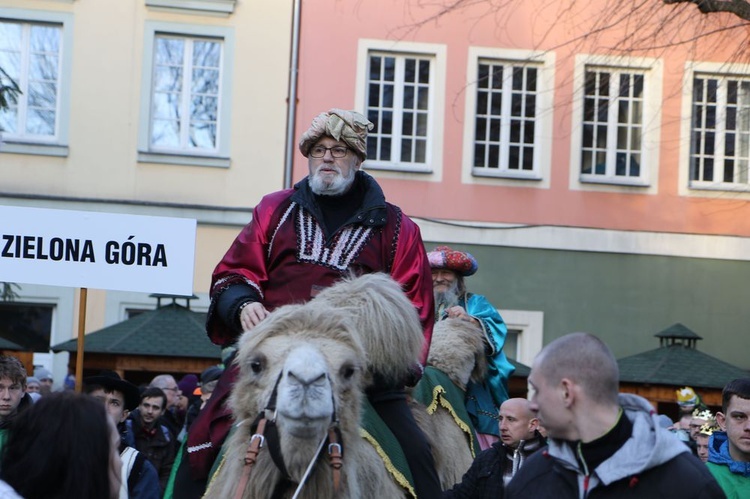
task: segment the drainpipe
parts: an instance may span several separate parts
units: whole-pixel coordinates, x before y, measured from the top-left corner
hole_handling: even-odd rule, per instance
[[[295,130],[297,103],[297,81],[299,61],[299,42],[301,10],[301,0],[293,0],[292,36],[290,60],[289,82],[287,123],[284,174],[284,188],[292,188],[292,182],[293,164],[295,145]]]

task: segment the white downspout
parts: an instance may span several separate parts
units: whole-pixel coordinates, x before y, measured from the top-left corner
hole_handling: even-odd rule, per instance
[[[297,82],[299,59],[299,49],[301,6],[301,0],[294,0],[292,24],[292,36],[290,62],[288,102],[286,141],[284,173],[284,188],[288,188],[292,187],[293,161],[296,140],[295,133],[297,102]]]

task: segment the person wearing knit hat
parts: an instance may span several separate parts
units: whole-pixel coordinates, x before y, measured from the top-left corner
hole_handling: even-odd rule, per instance
[[[38,379],[40,383],[40,392],[43,396],[48,394],[52,392],[53,382],[53,376],[51,372],[47,369],[43,367],[36,367],[34,371],[34,377]]]
[[[436,321],[451,319],[463,320],[476,326],[477,334],[482,335],[486,346],[488,369],[485,379],[481,382],[469,381],[466,392],[466,408],[473,424],[482,450],[487,449],[500,438],[498,421],[499,408],[509,396],[507,386],[509,378],[515,368],[507,359],[503,350],[505,339],[507,335],[507,327],[497,310],[484,296],[468,292],[464,280],[478,271],[478,262],[470,253],[445,246],[438,246],[427,254],[432,273]]]
[[[416,309],[424,334],[423,348],[408,379],[390,386],[374,386],[367,390],[370,402],[400,443],[411,468],[418,497],[438,497],[442,491],[427,440],[417,426],[409,409],[404,386],[417,382],[427,358],[434,320],[432,285],[426,253],[418,226],[396,206],[388,202],[378,182],[361,168],[368,155],[368,133],[375,125],[357,111],[334,108],[317,115],[299,141],[299,151],[307,159],[308,175],[291,188],[266,195],[255,206],[251,222],[241,231],[213,272],[207,326],[208,337],[220,346],[233,345],[243,331],[250,330],[263,321],[273,309],[289,304],[308,302],[319,292],[347,275],[381,272],[389,274],[401,287]],[[189,459],[193,477],[205,478],[231,426],[231,415],[226,405],[230,387],[238,372],[236,365],[230,363],[219,380],[212,396],[191,427],[188,435]]]

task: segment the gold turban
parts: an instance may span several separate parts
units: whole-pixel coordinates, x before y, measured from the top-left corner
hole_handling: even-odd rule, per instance
[[[338,141],[342,141],[358,154],[363,161],[366,157],[366,140],[368,132],[375,126],[366,117],[355,111],[349,111],[333,108],[316,116],[313,120],[310,127],[301,137],[299,147],[302,154],[307,158],[310,148],[325,135],[329,136]]]

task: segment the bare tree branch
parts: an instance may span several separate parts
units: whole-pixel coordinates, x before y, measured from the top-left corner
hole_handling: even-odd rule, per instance
[[[691,3],[696,5],[700,12],[704,14],[716,13],[723,12],[730,13],[744,20],[750,21],[750,3],[745,0],[663,0],[665,4]]]

